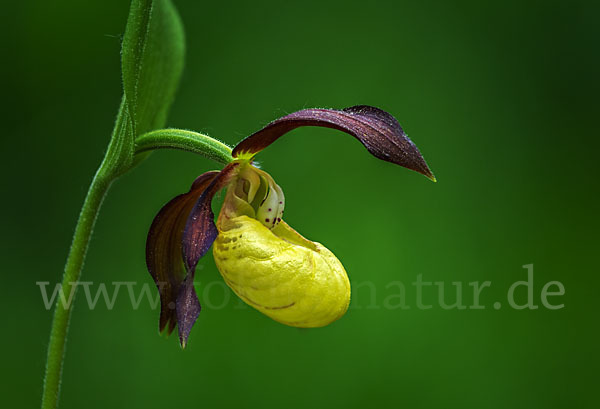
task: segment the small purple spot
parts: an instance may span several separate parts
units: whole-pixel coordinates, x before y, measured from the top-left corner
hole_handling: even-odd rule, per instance
[[[281,218],[276,219],[279,221],[277,222],[281,222]]]
[[[265,221],[266,222],[268,223],[270,220],[269,218],[266,218]]]
[[[271,209],[270,207],[268,210],[269,212],[273,210]]]
[[[279,204],[282,204],[282,201],[280,201]]]

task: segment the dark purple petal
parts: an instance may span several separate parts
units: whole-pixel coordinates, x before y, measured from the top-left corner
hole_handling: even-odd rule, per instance
[[[211,206],[212,199],[217,192],[227,184],[238,164],[232,162],[220,172],[205,187],[188,215],[183,233],[180,237],[180,261],[183,256],[183,264],[187,272],[184,281],[180,286],[176,301],[176,316],[180,341],[182,348],[186,346],[188,337],[201,309],[193,284],[196,266],[199,260],[208,250],[218,235],[218,231],[214,222],[214,216]]]
[[[358,139],[375,157],[416,171],[435,181],[433,174],[416,146],[407,136],[396,119],[387,112],[371,106],[359,105],[340,110],[326,109],[306,109],[285,116],[272,122],[261,130],[251,135],[239,143],[233,150],[233,158],[245,153],[255,154],[265,148],[287,132],[302,126],[318,126],[336,129],[347,133]]]
[[[219,171],[212,171],[199,176],[195,181],[188,193],[177,196],[165,205],[156,216],[149,231],[146,246],[146,259],[147,267],[158,288],[161,301],[161,310],[159,324],[159,330],[162,332],[168,324],[167,332],[171,333],[177,323],[176,310],[176,303],[181,285],[185,278],[186,272],[182,259],[182,236],[186,222],[191,211],[198,198],[214,178],[218,175]]]
[[[239,165],[236,163],[231,163],[224,168],[211,182],[202,193],[198,199],[188,217],[182,239],[183,259],[188,272],[194,271],[199,259],[207,252],[214,241],[218,233],[214,220],[214,215],[211,207],[212,197],[229,181],[234,169]]]
[[[176,313],[180,345],[185,348],[189,334],[201,310],[201,306],[195,291],[193,283],[194,281],[194,272],[188,274],[180,288],[179,295],[177,299]]]

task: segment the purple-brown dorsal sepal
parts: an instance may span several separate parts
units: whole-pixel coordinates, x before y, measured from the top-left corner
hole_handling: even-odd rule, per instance
[[[182,260],[182,236],[189,215],[198,198],[220,172],[212,171],[203,174],[196,179],[188,193],[179,195],[170,201],[159,211],[152,224],[149,231],[146,244],[146,261],[147,267],[158,288],[161,302],[161,310],[158,329],[162,332],[167,327],[167,333],[171,333],[177,323],[176,304],[180,289],[187,273]]]
[[[241,141],[233,150],[233,156],[237,157],[244,154],[253,154],[262,150],[286,133],[303,126],[316,126],[336,129],[347,133],[353,136],[363,144],[371,154],[378,158],[416,171],[435,181],[435,179],[425,160],[416,146],[407,136],[396,119],[390,114],[373,106],[359,105],[340,110],[326,109],[306,109],[287,115],[272,122],[262,129]]]

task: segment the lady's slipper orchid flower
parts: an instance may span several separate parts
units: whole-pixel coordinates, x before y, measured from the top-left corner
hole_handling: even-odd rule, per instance
[[[327,325],[344,315],[350,302],[350,284],[345,269],[333,253],[319,243],[306,239],[282,220],[285,201],[283,192],[270,175],[253,165],[254,155],[288,132],[301,126],[321,126],[343,131],[355,137],[376,157],[414,170],[436,181],[418,149],[406,135],[394,117],[378,108],[367,106],[355,106],[341,110],[321,109],[304,109],[276,120],[239,143],[232,151],[233,161],[222,170],[206,172],[195,180],[189,192],[175,197],[160,210],[149,231],[146,250],[148,268],[159,289],[161,304],[159,328],[170,333],[177,324],[181,345],[185,346],[190,331],[201,309],[193,284],[196,265],[212,245],[215,262],[226,283],[243,301],[276,321],[295,327],[318,327]],[[228,190],[215,226],[211,203],[214,194],[223,188]]]

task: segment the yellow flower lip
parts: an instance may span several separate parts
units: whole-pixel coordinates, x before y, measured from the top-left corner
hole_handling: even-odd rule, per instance
[[[216,265],[228,286],[246,303],[274,320],[290,326],[307,328],[327,325],[343,316],[348,307],[350,299],[350,284],[345,270],[340,261],[326,248],[319,243],[312,242],[304,238],[283,221],[271,230],[255,219],[244,215],[231,218],[220,218],[218,224],[219,233],[213,247],[213,254]]]
[[[247,164],[240,168],[236,178],[230,182],[225,201],[217,222],[218,235],[213,246],[213,254],[217,268],[230,288],[246,303],[278,322],[295,327],[317,327],[326,325],[341,317],[347,310],[350,298],[350,284],[345,270],[339,260],[324,246],[306,239],[281,219],[284,203],[283,191],[266,172]]]

